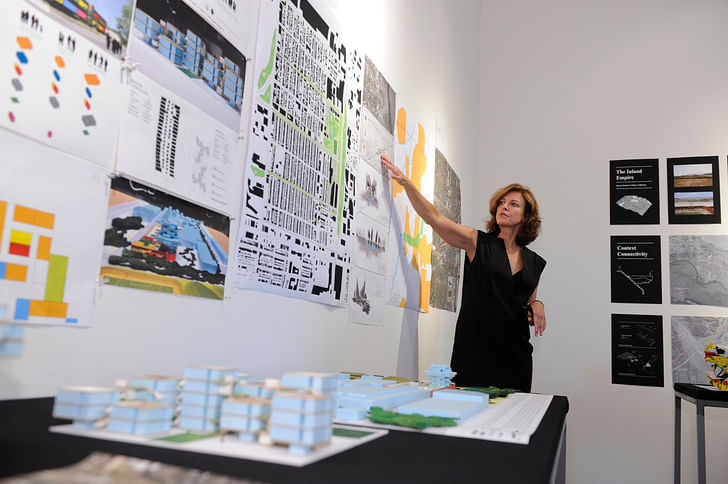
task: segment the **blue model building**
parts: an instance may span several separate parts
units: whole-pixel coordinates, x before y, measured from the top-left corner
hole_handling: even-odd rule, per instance
[[[444,388],[452,386],[451,380],[457,373],[452,371],[449,365],[434,364],[424,373],[430,377],[430,388],[433,389]]]

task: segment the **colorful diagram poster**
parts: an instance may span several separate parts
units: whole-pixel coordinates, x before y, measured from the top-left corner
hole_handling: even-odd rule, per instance
[[[457,307],[458,292],[461,269],[461,250],[451,246],[443,241],[439,235],[433,231],[432,260],[432,278],[430,296],[430,306],[440,309],[455,312]],[[435,153],[435,169],[434,204],[439,213],[459,224],[461,220],[461,203],[460,180],[440,150],[436,148]]]
[[[664,367],[662,325],[662,316],[654,315],[612,314],[612,384],[620,384],[663,387],[664,383]]]
[[[137,182],[121,177],[112,179],[108,203],[108,210],[100,275],[103,284],[174,294],[222,300],[224,295],[224,283],[228,265],[229,217],[213,212]]]
[[[388,303],[427,313],[430,298],[432,230],[413,209],[402,187],[393,181],[392,188],[393,204],[390,237],[392,247],[388,272]],[[413,182],[426,198],[433,200],[434,163],[429,162],[425,154],[427,141],[424,128],[409,113],[406,107],[398,99],[395,123],[395,141],[394,162]]]
[[[120,61],[109,38],[120,38],[121,31],[112,29],[88,2],[62,2],[37,0],[32,3],[22,0],[6,0],[3,4],[3,14],[0,18],[0,58],[5,66],[1,89],[3,115],[0,119],[0,125],[25,135],[31,138],[109,169],[113,167],[114,150],[119,121]],[[118,7],[104,10],[104,16],[123,15],[120,1]],[[79,4],[75,12],[71,13],[66,6]]]
[[[702,305],[728,307],[728,236],[720,235],[688,236],[689,235],[669,236],[670,292],[671,304]]]
[[[28,324],[91,326],[101,246],[108,181],[105,170],[0,128],[0,143],[3,147],[1,155],[3,174],[0,178],[0,320]]]
[[[707,345],[714,345],[724,350],[728,349],[728,318],[719,317],[672,316],[671,320],[672,364],[673,383],[709,384],[716,375],[710,362],[706,360],[706,352],[710,352]]]
[[[391,86],[370,59],[365,57],[362,118],[361,125],[361,156],[357,165],[354,222],[356,241],[353,248],[352,259],[353,271],[349,287],[349,320],[358,324],[383,325],[383,307],[386,301],[385,284],[388,260],[389,230],[391,211],[391,201],[389,180],[382,171],[380,156],[385,153],[392,160],[394,149],[394,134],[395,94]]]
[[[667,159],[668,203],[668,219],[670,224],[705,224],[721,222],[720,209],[720,190],[718,160],[717,156],[673,158]]]
[[[228,215],[237,213],[239,188],[235,182],[238,172],[236,165],[242,157],[242,144],[239,135],[246,63],[244,54],[183,1],[161,2],[154,0],[137,0],[129,42],[129,56],[136,67],[130,74],[125,86],[118,161],[118,170],[122,173],[144,181],[168,192]]]
[[[611,236],[611,303],[647,303],[658,304],[662,303],[661,284],[661,247],[660,236]]]
[[[363,58],[341,37],[331,15],[310,1],[262,0],[261,5],[256,60],[251,84],[254,90],[241,219],[236,252],[236,284],[240,286],[340,306],[346,305],[351,259],[351,248],[354,238],[353,217],[361,112]]]
[[[637,159],[633,160],[610,160],[610,221],[611,225],[622,224],[659,224],[660,220],[659,193],[659,172],[658,159]]]

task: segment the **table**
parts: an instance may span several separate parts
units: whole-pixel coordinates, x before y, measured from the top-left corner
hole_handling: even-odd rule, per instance
[[[709,385],[699,385],[683,383],[674,383],[675,399],[674,456],[674,482],[678,484],[680,480],[681,428],[681,401],[686,400],[696,405],[697,433],[697,454],[698,480],[699,484],[706,484],[705,434],[704,407],[721,407],[728,408],[728,392],[718,390]]]
[[[51,417],[53,398],[10,400],[0,401],[0,477],[74,464],[95,451],[125,455],[232,476],[268,482],[455,482],[482,481],[518,483],[565,483],[567,397],[555,395],[543,420],[528,445],[511,444],[400,431],[391,431],[384,437],[302,468],[174,450],[56,434],[48,431],[49,426],[68,422]]]

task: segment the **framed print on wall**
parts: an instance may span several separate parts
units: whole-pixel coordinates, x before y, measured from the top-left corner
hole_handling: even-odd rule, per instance
[[[610,160],[610,225],[637,225],[660,224],[659,183],[659,172],[658,159]]]
[[[718,161],[718,156],[667,158],[668,192],[668,219],[670,224],[706,224],[721,223],[720,208],[720,191]]]

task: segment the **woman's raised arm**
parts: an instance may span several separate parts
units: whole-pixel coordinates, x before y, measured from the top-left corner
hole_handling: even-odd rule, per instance
[[[424,197],[411,181],[386,155],[382,154],[381,161],[383,165],[391,175],[391,178],[403,187],[414,209],[426,223],[430,225],[433,229],[445,242],[454,247],[465,250],[470,260],[474,258],[477,240],[477,230],[471,227],[455,223],[438,212],[434,205]]]

